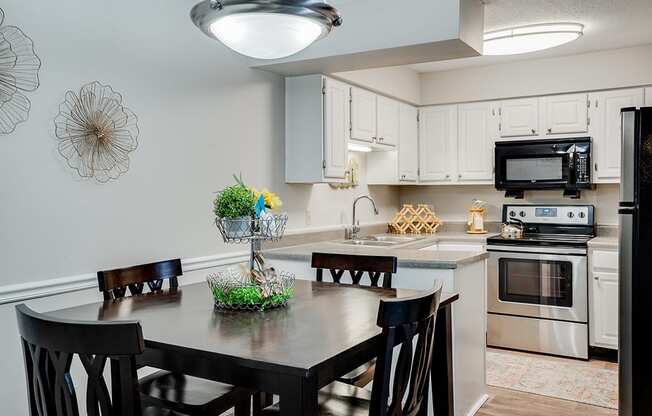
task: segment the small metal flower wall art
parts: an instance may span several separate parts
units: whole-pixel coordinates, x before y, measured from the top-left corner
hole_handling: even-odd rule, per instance
[[[13,132],[18,124],[28,119],[31,103],[23,93],[35,91],[39,86],[39,80],[38,73],[41,66],[41,61],[35,53],[32,40],[17,27],[4,25],[4,11],[0,8],[0,134],[8,134]]]
[[[102,184],[116,179],[122,174],[128,171],[130,163],[129,155],[137,148],[139,132],[136,115],[122,104],[122,96],[110,87],[95,81],[82,87],[78,92],[67,91],[64,102],[60,105],[60,111],[55,120],[55,134],[59,140],[58,151],[66,160],[69,166],[74,169],[84,178],[93,178]]]

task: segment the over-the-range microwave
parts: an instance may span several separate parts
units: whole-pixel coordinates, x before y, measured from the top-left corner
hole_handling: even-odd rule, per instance
[[[567,139],[549,139],[495,142],[495,189],[507,191],[508,196],[522,196],[523,190],[563,189],[565,195],[578,197],[581,189],[592,189],[591,166],[591,137],[586,137]]]

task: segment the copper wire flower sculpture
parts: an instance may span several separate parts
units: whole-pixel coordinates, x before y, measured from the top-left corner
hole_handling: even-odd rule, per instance
[[[39,85],[38,72],[41,66],[41,61],[35,53],[32,40],[18,28],[14,26],[4,26],[4,12],[0,8],[0,134],[7,134],[13,132],[18,124],[27,120],[31,106],[30,100],[22,93],[36,90]]]
[[[102,183],[115,179],[129,170],[129,154],[137,148],[139,132],[136,115],[122,104],[122,96],[110,87],[102,85],[98,82],[93,82],[82,87],[79,92],[67,91],[65,100],[60,106],[60,112],[55,120],[56,136],[59,140],[58,151],[67,161],[68,165],[77,171],[82,178],[93,178]]]

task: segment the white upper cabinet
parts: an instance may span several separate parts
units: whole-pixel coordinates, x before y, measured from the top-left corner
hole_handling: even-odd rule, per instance
[[[645,91],[645,105],[648,106],[652,106],[652,88],[646,88]]]
[[[541,98],[541,105],[542,125],[544,129],[543,134],[548,135],[579,133],[586,133],[588,130],[588,94],[583,93],[581,94],[573,94],[550,96]]]
[[[457,167],[457,181],[491,181],[493,177],[493,147],[495,137],[492,133],[492,107],[489,102],[464,104],[458,106],[458,114]]]
[[[356,87],[351,87],[351,131],[350,135],[351,139],[367,142],[373,142],[376,137],[377,129],[377,95],[373,93]]]
[[[379,144],[395,146],[398,145],[399,139],[400,102],[381,96],[377,96],[377,129],[376,140]]]
[[[418,178],[418,168],[419,164],[418,155],[418,109],[406,104],[400,104],[399,110],[400,114],[400,118],[399,127],[400,127],[398,152],[399,154],[399,181],[416,182]]]
[[[325,110],[324,119],[324,176],[328,178],[345,178],[348,162],[348,141],[350,121],[349,119],[350,113],[350,86],[341,82],[326,78],[325,83],[324,106]]]
[[[502,101],[499,108],[500,124],[499,123],[500,137],[534,136],[539,134],[539,98],[526,98],[524,99],[515,99]]]
[[[329,183],[344,182],[347,174],[350,107],[350,85],[319,75],[308,75],[286,78],[285,161],[285,179],[287,183]]]
[[[452,180],[455,174],[457,153],[456,145],[457,141],[457,105],[446,105],[425,108],[421,109],[419,128],[419,148],[420,172],[419,179],[423,182],[448,182]]]
[[[621,108],[643,105],[644,91],[640,88],[632,89],[616,90],[593,93],[589,94],[591,124],[589,129],[589,133],[593,140],[593,181],[597,183],[603,182],[618,182],[620,177],[621,139]]]

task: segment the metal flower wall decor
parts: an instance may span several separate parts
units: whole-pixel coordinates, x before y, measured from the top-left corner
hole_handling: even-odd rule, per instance
[[[60,106],[60,111],[55,120],[55,134],[59,140],[58,151],[67,161],[68,165],[77,171],[82,178],[94,178],[99,182],[104,183],[117,178],[129,169],[129,154],[137,148],[139,132],[136,115],[122,104],[122,96],[110,87],[95,82],[82,86],[79,92],[67,91],[64,102]]]
[[[41,66],[41,61],[35,53],[32,40],[17,27],[13,26],[4,26],[4,11],[0,8],[0,134],[8,134],[14,131],[18,124],[28,119],[31,103],[23,93],[36,90],[39,86],[39,80],[38,73]]]

